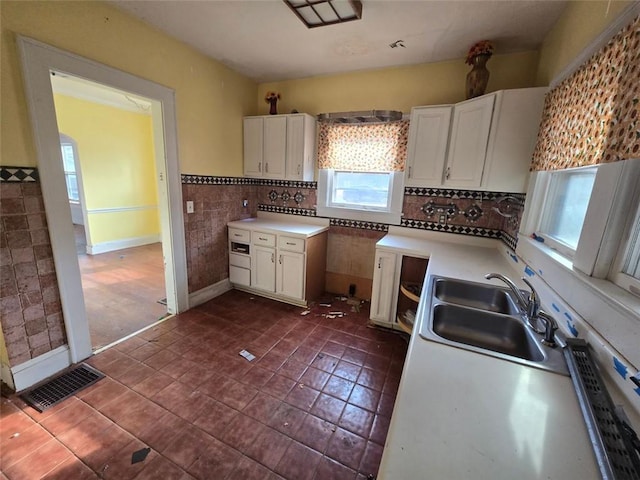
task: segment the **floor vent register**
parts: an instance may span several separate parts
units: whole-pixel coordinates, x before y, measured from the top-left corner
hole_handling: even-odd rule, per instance
[[[52,407],[85,388],[89,387],[104,377],[104,374],[86,364],[82,363],[76,367],[58,376],[35,388],[20,395],[23,400],[40,412],[42,412]]]

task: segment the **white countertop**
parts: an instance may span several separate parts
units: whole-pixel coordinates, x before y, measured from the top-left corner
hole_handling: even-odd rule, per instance
[[[425,298],[423,294],[405,363],[402,378],[378,475],[379,480],[454,479],[593,479],[600,476],[586,428],[570,378],[541,370],[423,339],[417,333],[423,320]],[[402,229],[394,229],[378,243],[378,247],[392,249],[405,253],[417,252],[430,258],[426,277],[434,274],[487,283],[483,274],[494,272],[502,273],[517,281],[518,276],[498,249],[496,241],[443,234],[430,234],[406,239],[397,233]]]
[[[328,230],[329,226],[328,221],[322,222],[319,218],[317,222],[310,223],[309,218],[307,222],[299,221],[287,221],[281,218],[284,216],[274,215],[264,216],[263,216],[228,222],[228,227],[244,229],[257,230],[268,233],[279,234],[285,233],[295,237],[308,238]]]

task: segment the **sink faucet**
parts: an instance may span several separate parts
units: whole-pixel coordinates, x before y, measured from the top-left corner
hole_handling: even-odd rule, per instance
[[[538,318],[545,324],[544,336],[543,340],[540,342],[544,345],[552,348],[556,347],[555,336],[555,332],[558,328],[557,322],[550,315],[543,311],[538,311]]]
[[[497,273],[490,273],[485,275],[485,278],[489,280],[496,278],[504,282],[509,287],[516,297],[518,305],[528,325],[538,333],[543,333],[536,325],[539,314],[539,296],[529,281],[525,278],[522,279],[530,289],[528,298],[525,297],[520,289],[516,286],[514,282],[504,275]]]

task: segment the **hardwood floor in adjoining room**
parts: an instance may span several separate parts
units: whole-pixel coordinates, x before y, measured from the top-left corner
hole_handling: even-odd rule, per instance
[[[378,471],[408,345],[403,335],[368,327],[368,307],[354,313],[346,302],[328,296],[332,307],[313,306],[310,314],[302,316],[303,309],[233,290],[205,304],[169,319],[91,358],[89,362],[108,377],[40,415],[17,396],[2,399],[0,413],[3,431],[20,432],[19,437],[1,436],[2,473],[9,479],[56,478],[179,479],[364,480]],[[148,447],[150,452],[143,462],[131,464],[132,453]],[[328,318],[322,314],[338,310],[348,314],[342,318]],[[257,357],[250,362],[238,354],[244,348]]]
[[[83,247],[84,233],[81,226],[75,226],[78,257],[81,274],[84,297],[93,349],[110,344],[152,324],[167,314],[166,305],[157,302],[166,297],[162,244],[158,243],[93,255],[84,254],[86,243]]]

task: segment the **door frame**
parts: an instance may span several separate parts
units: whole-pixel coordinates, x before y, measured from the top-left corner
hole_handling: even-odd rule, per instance
[[[152,103],[152,110],[163,249],[168,313],[178,313],[189,309],[185,237],[182,204],[182,190],[178,154],[175,102],[175,92],[169,88],[24,36],[17,37],[22,66],[26,97],[32,126],[41,185],[52,248],[71,362],[76,363],[92,355],[92,348],[75,245],[73,229],[62,164],[59,135],[50,77],[51,71],[58,71],[148,98]]]

